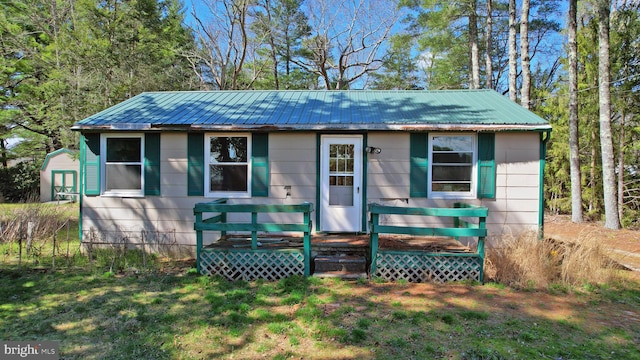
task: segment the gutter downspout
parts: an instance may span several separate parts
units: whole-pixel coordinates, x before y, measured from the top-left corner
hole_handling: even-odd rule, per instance
[[[543,131],[545,132],[540,132],[540,157],[539,200],[538,232],[538,237],[541,241],[544,237],[544,210],[545,206],[544,197],[544,175],[546,163],[547,142],[549,141],[551,134],[551,129]]]

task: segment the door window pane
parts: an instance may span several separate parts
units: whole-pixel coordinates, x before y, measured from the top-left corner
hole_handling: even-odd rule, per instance
[[[354,172],[354,144],[329,144],[329,151],[330,156],[329,161],[329,205],[342,206],[353,206],[354,202],[354,186],[353,182]]]

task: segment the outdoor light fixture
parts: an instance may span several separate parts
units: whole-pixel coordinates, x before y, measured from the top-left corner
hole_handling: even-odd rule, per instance
[[[366,152],[372,154],[379,154],[381,153],[381,149],[376,147],[367,146],[365,149]]]

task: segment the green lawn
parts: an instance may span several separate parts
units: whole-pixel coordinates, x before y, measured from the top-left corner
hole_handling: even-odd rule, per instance
[[[499,285],[387,283],[294,277],[276,282],[233,282],[196,275],[192,269],[161,264],[151,273],[115,275],[111,272],[99,274],[68,270],[53,272],[0,268],[0,340],[60,340],[61,359],[257,359],[426,359],[435,358],[458,359],[640,359],[640,284],[631,280],[614,286],[590,287],[566,293],[516,291]]]

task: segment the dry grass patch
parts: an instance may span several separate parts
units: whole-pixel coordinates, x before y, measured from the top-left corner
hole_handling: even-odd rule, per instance
[[[489,279],[503,284],[520,288],[543,289],[548,288],[553,285],[560,285],[565,287],[580,286],[587,284],[606,284],[616,280],[616,265],[607,255],[600,239],[588,234],[583,234],[574,242],[546,239],[540,240],[533,231],[516,236],[504,235],[499,242],[502,246],[488,249],[486,263],[486,274]]]

